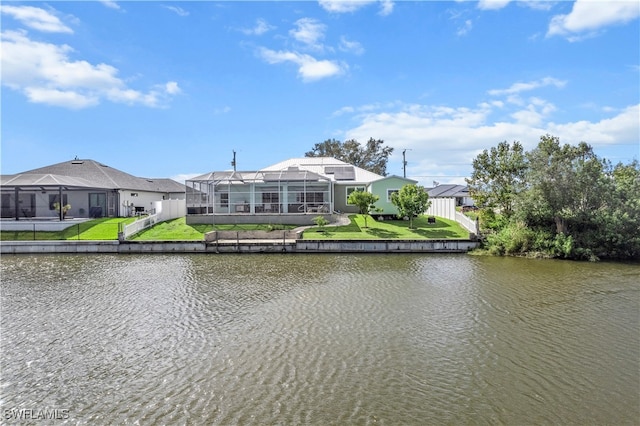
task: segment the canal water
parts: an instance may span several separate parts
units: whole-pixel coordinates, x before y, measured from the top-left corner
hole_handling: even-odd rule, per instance
[[[311,424],[617,424],[638,424],[640,413],[640,273],[639,265],[481,257],[465,255],[177,255],[74,255],[2,256],[1,263],[1,423],[10,423],[17,414],[56,413],[69,424]]]

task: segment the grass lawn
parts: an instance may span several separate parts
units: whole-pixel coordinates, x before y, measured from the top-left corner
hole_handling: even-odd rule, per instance
[[[136,241],[167,241],[204,240],[204,234],[213,230],[213,225],[200,224],[198,225],[187,225],[184,217],[176,219],[162,222],[140,232],[130,239]],[[230,224],[228,225],[216,225],[215,230],[261,230],[268,231],[276,229],[292,229],[296,227],[295,225],[280,225],[258,224]]]
[[[129,224],[136,220],[136,218],[100,218],[79,223],[71,226],[62,231],[4,231],[0,232],[0,240],[7,241],[22,241],[45,240],[118,240],[119,223]]]
[[[323,228],[313,227],[304,231],[302,239],[341,240],[404,239],[467,239],[470,233],[454,221],[438,217],[435,224],[428,224],[426,216],[421,216],[413,220],[414,229],[409,229],[409,221],[400,220],[376,221],[368,216],[367,223],[368,227],[364,228],[364,217],[360,215],[350,215],[350,225],[333,227],[329,226]],[[120,223],[129,224],[137,218],[103,218],[87,221],[70,227],[63,231],[52,232],[38,231],[0,231],[0,239],[8,241],[59,240],[117,240]],[[213,230],[213,225],[187,225],[184,217],[160,223],[135,235],[131,240],[138,241],[202,241],[205,233]],[[216,230],[255,230],[294,229],[296,225],[242,224],[231,224],[229,225],[215,225]]]
[[[436,223],[429,224],[426,216],[419,216],[413,220],[413,229],[409,229],[409,221],[400,220],[377,221],[368,216],[366,229],[363,215],[350,215],[351,224],[347,225],[334,227],[328,226],[323,229],[316,227],[305,230],[303,234],[303,239],[324,240],[364,240],[387,239],[405,239],[409,240],[422,239],[469,239],[469,231],[454,221],[438,217],[436,219]]]

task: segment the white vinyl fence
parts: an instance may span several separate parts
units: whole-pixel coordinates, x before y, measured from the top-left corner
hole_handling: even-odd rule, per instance
[[[186,216],[186,201],[184,200],[164,200],[154,202],[154,209],[155,213],[147,217],[138,220],[128,225],[124,226],[121,238],[126,239],[132,235],[142,230],[150,227],[157,223]]]
[[[455,198],[430,198],[431,204],[425,213],[426,215],[430,216],[434,216],[443,217],[452,220],[456,220]]]
[[[478,226],[476,222],[460,212],[456,211],[456,202],[455,198],[430,198],[431,205],[425,213],[425,215],[443,217],[452,220],[454,220],[459,223],[468,230],[476,235],[479,234]]]
[[[472,233],[478,236],[479,234],[479,229],[478,222],[461,213],[456,211],[455,215],[457,219],[454,219]]]

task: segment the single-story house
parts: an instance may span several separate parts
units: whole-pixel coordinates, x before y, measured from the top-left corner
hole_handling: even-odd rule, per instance
[[[426,214],[432,216],[437,216],[459,221],[463,220],[458,217],[457,208],[467,206],[473,206],[474,202],[469,193],[468,187],[463,185],[449,184],[441,184],[427,190],[431,202],[430,206],[427,210]]]
[[[63,214],[58,207],[61,199],[63,206],[69,205],[70,209],[66,212],[66,216],[87,218],[110,217],[125,217],[144,212],[150,212],[155,202],[166,199],[185,199],[185,185],[167,178],[152,179],[137,177],[111,167],[94,160],[76,159],[12,175],[0,175],[1,198],[0,203],[1,217],[18,220],[22,218],[60,218]]]
[[[468,186],[453,184],[441,184],[427,189],[430,199],[441,198],[455,198],[455,206],[473,206],[474,202],[470,195]]]
[[[330,157],[304,157],[291,159],[254,171],[223,171],[211,172],[186,181],[187,223],[264,223],[311,224],[316,216],[321,215],[330,218],[335,213],[358,213],[357,206],[348,204],[347,200],[352,191],[368,191],[380,196],[380,201],[375,205],[383,210],[376,215],[394,216],[397,211],[390,201],[390,195],[406,184],[416,184],[416,181],[396,176],[382,176]]]

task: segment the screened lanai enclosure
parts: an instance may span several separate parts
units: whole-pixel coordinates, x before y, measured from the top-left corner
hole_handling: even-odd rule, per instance
[[[313,223],[312,219],[319,215],[330,216],[333,210],[332,184],[329,179],[318,174],[294,167],[279,171],[259,171],[247,172],[232,171],[212,172],[186,181],[187,223],[193,224],[202,223],[275,223],[304,224]]]

